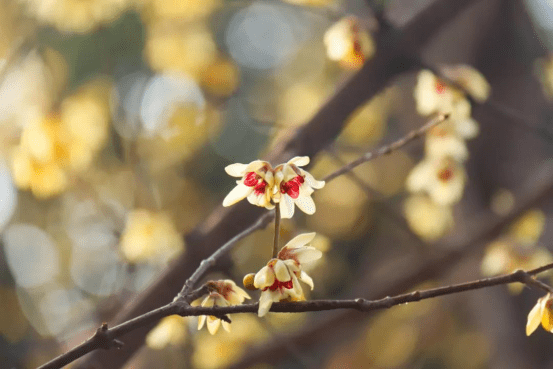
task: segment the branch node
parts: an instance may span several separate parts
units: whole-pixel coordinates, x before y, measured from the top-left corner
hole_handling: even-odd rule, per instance
[[[416,291],[411,294],[411,299],[412,297],[413,301],[419,301],[421,299],[421,295],[420,291]]]

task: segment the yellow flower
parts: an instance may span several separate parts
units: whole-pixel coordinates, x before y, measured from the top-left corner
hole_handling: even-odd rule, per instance
[[[528,318],[526,328],[526,332],[527,336],[533,333],[541,323],[542,327],[547,331],[553,333],[553,313],[552,309],[553,303],[553,298],[549,292],[547,295],[539,299],[528,315]]]
[[[453,81],[463,88],[467,92],[478,102],[484,102],[489,97],[491,88],[489,84],[483,75],[479,71],[468,65],[456,65],[454,66],[443,66],[441,70],[444,76]]]
[[[465,106],[468,102],[462,92],[446,83],[437,77],[429,70],[423,70],[418,74],[417,83],[414,90],[414,95],[416,102],[418,112],[422,115],[428,115],[434,113],[454,113],[457,108],[455,105],[459,102],[465,100]],[[460,65],[461,66],[445,67],[441,68],[444,76],[461,86],[476,100],[482,102],[488,98],[490,91],[490,86],[482,75],[474,69],[468,66]],[[454,116],[451,120],[456,120]]]
[[[250,299],[250,296],[244,290],[240,288],[231,280],[227,280],[211,281],[207,283],[208,289],[212,292],[204,298],[197,299],[191,304],[195,306],[201,305],[203,307],[224,306],[237,305],[242,304],[245,299]],[[201,330],[204,324],[207,320],[207,330],[213,335],[217,332],[221,324],[226,331],[230,332],[231,328],[229,323],[221,320],[214,316],[204,316],[199,316],[198,325],[198,330]]]
[[[332,60],[339,61],[344,68],[351,69],[359,69],[364,63],[368,59],[375,53],[375,45],[373,40],[369,34],[361,28],[358,20],[354,17],[345,17],[333,25],[325,32],[324,39],[328,57]]]
[[[164,318],[150,331],[146,337],[146,343],[148,347],[156,350],[160,350],[170,345],[181,345],[185,342],[187,334],[186,320],[182,317],[177,315],[173,315]]]
[[[448,157],[444,157],[437,159],[426,159],[413,168],[408,177],[406,183],[407,189],[411,192],[426,192],[435,203],[442,205],[451,205],[457,203],[463,195],[466,178],[465,172],[461,164],[454,160]]]
[[[300,234],[287,243],[279,252],[277,258],[270,260],[267,265],[260,270],[254,277],[254,286],[262,291],[260,297],[258,315],[260,317],[264,316],[271,308],[273,302],[283,301],[300,301],[305,299],[302,288],[299,283],[300,280],[308,285],[313,289],[314,287],[312,279],[302,270],[302,264],[308,263],[321,258],[322,252],[311,246],[305,246],[315,238],[315,233]]]
[[[88,32],[100,25],[115,20],[124,9],[128,7],[130,1],[124,0],[52,0],[48,1],[36,0],[24,0],[27,4],[27,9],[31,15],[35,17],[41,22],[54,25],[58,29],[63,31],[83,33]]]
[[[411,196],[406,201],[404,205],[404,213],[407,221],[410,227],[416,234],[425,239],[431,241],[436,240],[446,234],[454,225],[453,213],[450,206],[439,205],[432,201],[427,196]]]
[[[129,262],[140,262],[149,260],[154,258],[169,259],[182,251],[184,247],[184,242],[182,237],[177,231],[172,221],[169,216],[163,213],[156,213],[143,209],[138,209],[133,211],[128,215],[125,229],[122,234],[120,246],[122,253]]]
[[[324,187],[325,181],[316,181],[311,174],[298,167],[308,165],[309,157],[294,157],[286,163],[278,166],[274,169],[268,162],[257,160],[248,164],[235,163],[224,168],[229,175],[242,178],[237,181],[237,185],[224,199],[223,206],[230,206],[246,197],[251,204],[271,209],[278,203],[281,211],[282,218],[291,218],[294,213],[294,205],[298,206],[302,211],[308,214],[313,214],[316,208],[311,195],[315,190]]]

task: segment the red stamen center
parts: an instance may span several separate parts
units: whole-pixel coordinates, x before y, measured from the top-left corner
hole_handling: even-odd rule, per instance
[[[259,180],[259,176],[254,172],[251,172],[247,173],[244,179],[244,184],[249,187],[253,187],[257,185]]]
[[[268,289],[272,290],[270,291],[275,291],[278,289],[282,290],[284,288],[289,289],[293,289],[293,284],[292,279],[286,282],[284,282],[278,281],[275,277],[275,281],[272,286],[266,287],[261,291],[265,291]]]
[[[267,182],[263,181],[262,181],[254,187],[254,191],[256,195],[260,195],[265,193],[265,189],[267,185]]]
[[[438,80],[436,82],[435,88],[437,93],[440,94],[444,93],[446,89],[446,86],[442,81]]]
[[[294,178],[293,179],[288,181],[281,184],[281,193],[285,193],[287,194],[294,199],[298,198],[299,194],[299,190],[301,185],[305,181],[303,177],[299,175]]]

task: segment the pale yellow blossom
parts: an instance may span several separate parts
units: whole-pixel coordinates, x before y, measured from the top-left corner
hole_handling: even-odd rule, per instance
[[[437,159],[428,159],[424,160],[414,167],[407,178],[406,185],[408,190],[415,193],[420,192],[426,192],[434,202],[441,205],[451,205],[457,203],[462,197],[464,190],[466,179],[466,175],[464,169],[461,164],[449,157],[444,157]]]
[[[547,331],[553,333],[553,298],[549,292],[546,296],[542,297],[538,300],[536,304],[529,313],[526,328],[526,332],[527,336],[533,333],[541,323],[542,327]]]
[[[231,280],[220,280],[218,281],[211,281],[206,284],[210,292],[205,298],[201,298],[193,302],[192,305],[195,306],[201,305],[202,307],[225,306],[237,305],[242,304],[245,299],[251,299],[247,292],[240,288]],[[223,328],[228,332],[232,329],[229,323],[214,316],[199,316],[198,325],[198,330],[202,329],[203,325],[207,322],[207,328],[210,334],[214,335],[222,324]]]
[[[434,241],[445,235],[454,225],[453,213],[451,207],[437,204],[431,200],[426,196],[415,195],[410,197],[405,201],[404,208],[404,213],[407,221],[411,229],[418,235],[425,240]]]
[[[125,228],[121,237],[120,245],[122,253],[129,262],[135,262],[152,261],[157,258],[164,260],[168,260],[184,250],[184,245],[183,237],[177,231],[171,219],[167,214],[160,212],[154,212],[144,209],[135,209],[128,215]]]
[[[186,320],[182,317],[178,315],[173,315],[164,318],[150,331],[146,337],[146,345],[151,348],[156,350],[160,350],[170,345],[183,345],[187,336],[187,327]]]
[[[286,163],[280,165],[273,169],[269,162],[258,160],[247,164],[235,163],[224,168],[229,175],[241,178],[237,181],[237,185],[224,199],[223,206],[230,206],[246,197],[251,204],[271,209],[278,203],[281,211],[282,218],[292,218],[296,204],[304,213],[313,214],[316,208],[311,195],[315,190],[324,187],[325,181],[316,181],[311,174],[301,168],[309,163],[309,157],[294,157]]]
[[[367,59],[371,58],[375,51],[375,44],[369,33],[363,29],[359,21],[356,17],[351,16],[343,18],[332,26],[326,31],[323,39],[326,47],[328,57],[332,60],[339,61],[344,68],[351,69],[359,69]]]
[[[300,234],[287,243],[279,252],[277,258],[270,260],[267,265],[260,270],[254,277],[254,286],[262,291],[260,297],[258,315],[261,317],[267,314],[274,302],[283,301],[300,301],[305,299],[299,280],[314,288],[313,280],[302,270],[302,264],[309,263],[322,257],[322,252],[307,244],[313,240],[315,233]]]

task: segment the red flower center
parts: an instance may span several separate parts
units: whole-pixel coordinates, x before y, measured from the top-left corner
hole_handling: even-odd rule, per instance
[[[265,193],[265,189],[267,185],[267,182],[263,181],[262,181],[254,187],[254,191],[256,195],[260,195]]]
[[[281,193],[285,193],[287,194],[294,199],[298,198],[301,184],[305,181],[303,177],[299,175],[294,178],[293,179],[288,181],[281,184]]]
[[[439,94],[441,94],[445,92],[446,88],[446,86],[442,81],[438,80],[437,79],[435,86],[436,92]]]
[[[244,178],[244,184],[249,187],[253,187],[257,185],[260,177],[254,172],[250,172],[246,174]]]
[[[261,291],[265,291],[268,289],[272,290],[270,291],[275,291],[278,289],[282,290],[284,288],[289,289],[293,289],[293,283],[291,278],[288,282],[284,282],[278,281],[275,277],[275,281],[272,286],[266,287]]]
[[[441,181],[446,182],[450,180],[453,176],[453,172],[451,168],[448,167],[448,168],[443,169],[438,172],[438,177]]]

